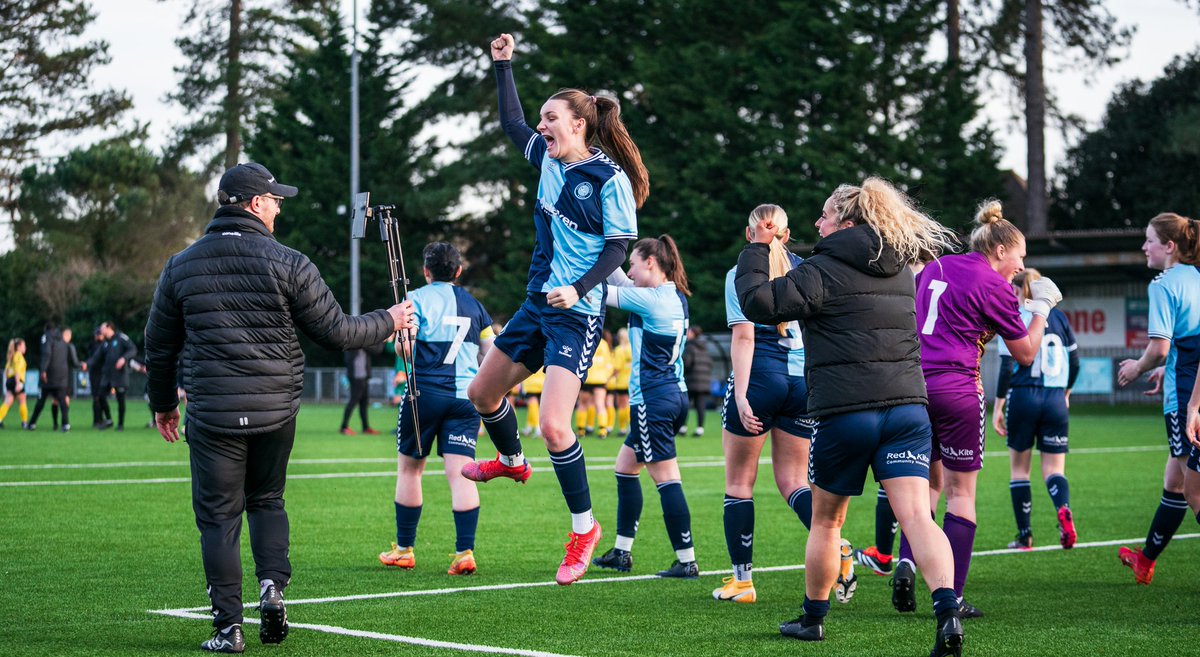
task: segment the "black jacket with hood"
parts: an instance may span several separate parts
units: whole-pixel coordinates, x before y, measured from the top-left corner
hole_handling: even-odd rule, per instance
[[[187,422],[227,435],[248,436],[271,432],[287,424],[298,412],[303,384],[304,356],[297,339],[297,327],[321,346],[338,351],[382,343],[392,332],[394,322],[386,309],[359,316],[345,315],[314,265],[301,253],[278,243],[260,219],[240,208],[226,205],[218,209],[204,236],[168,260],[160,278],[146,328],[145,348],[150,406],[157,413],[177,407],[176,367],[183,367],[183,385],[188,394]]]
[[[812,256],[784,276],[769,281],[768,246],[760,244],[747,244],[739,259],[735,282],[738,301],[747,318],[766,325],[803,319],[809,413],[817,417],[868,409],[927,402],[926,388],[920,365],[920,351],[916,330],[914,277],[893,247],[882,243],[876,231],[866,224],[834,232],[817,243]]]

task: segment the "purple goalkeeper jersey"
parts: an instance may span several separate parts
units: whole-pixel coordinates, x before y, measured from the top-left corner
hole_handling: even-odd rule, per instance
[[[980,368],[985,345],[997,334],[1005,340],[1021,339],[1028,334],[1020,316],[1017,297],[1010,283],[992,269],[985,255],[973,253],[946,256],[931,262],[917,278],[916,315],[918,322],[922,367],[930,393],[949,391],[982,391]]]

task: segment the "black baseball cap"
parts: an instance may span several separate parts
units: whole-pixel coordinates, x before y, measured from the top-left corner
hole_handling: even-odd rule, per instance
[[[220,179],[218,193],[219,201],[223,204],[244,203],[255,196],[269,194],[286,198],[295,197],[299,191],[296,187],[280,184],[264,165],[252,162],[239,164],[227,170]]]

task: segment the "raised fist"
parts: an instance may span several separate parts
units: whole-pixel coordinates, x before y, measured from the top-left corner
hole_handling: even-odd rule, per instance
[[[491,54],[494,61],[500,61],[511,60],[515,46],[515,38],[510,34],[504,33],[490,43]]]

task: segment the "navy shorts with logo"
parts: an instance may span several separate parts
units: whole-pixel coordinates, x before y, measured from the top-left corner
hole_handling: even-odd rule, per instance
[[[1004,411],[1008,435],[1007,446],[1014,451],[1021,452],[1030,450],[1035,444],[1041,453],[1064,454],[1068,452],[1068,438],[1069,418],[1064,388],[1014,387],[1010,389]]]
[[[634,451],[639,463],[659,462],[677,458],[675,438],[679,429],[685,424],[689,407],[686,392],[678,391],[673,394],[658,394],[646,399],[642,404],[630,404],[632,428],[624,443]]]
[[[507,355],[513,362],[523,364],[531,373],[553,364],[571,371],[583,382],[586,376],[603,329],[604,317],[587,315],[570,310],[557,309],[547,305],[545,293],[531,293],[494,342],[494,346]]]
[[[783,373],[752,374],[747,389],[747,400],[755,415],[763,425],[763,433],[769,432],[776,427],[792,435],[807,439],[812,437],[815,421],[807,416],[807,386],[804,378]],[[734,398],[733,376],[731,372],[722,408],[722,427],[736,436],[751,437],[763,434],[754,434],[743,427]]]
[[[928,478],[932,441],[932,430],[926,407],[918,403],[881,409],[874,409],[819,417],[812,438],[809,465],[809,484],[838,495],[856,496],[861,494],[869,465],[877,482],[898,477],[915,477]]]
[[[1169,450],[1171,457],[1175,458],[1187,456],[1189,453],[1190,444],[1187,440],[1184,431],[1184,423],[1186,416],[1186,411],[1182,414],[1177,411],[1163,415],[1164,419]]]
[[[420,448],[418,452],[411,405],[407,399],[400,404],[397,425],[397,449],[400,454],[418,459],[428,456],[436,438],[438,455],[457,454],[474,459],[481,420],[470,401],[454,397],[431,394],[427,392],[416,397],[421,433]]]

